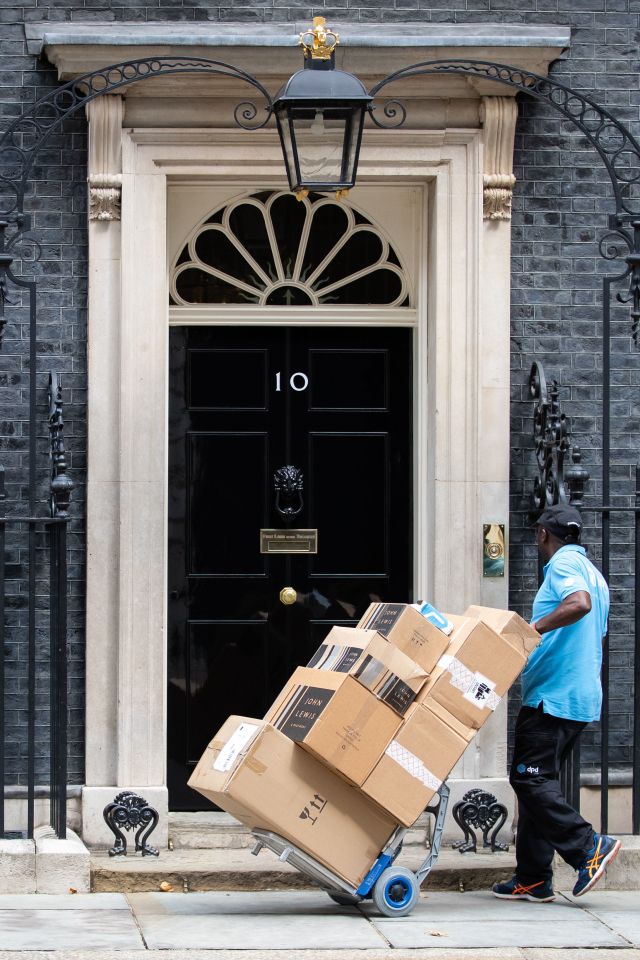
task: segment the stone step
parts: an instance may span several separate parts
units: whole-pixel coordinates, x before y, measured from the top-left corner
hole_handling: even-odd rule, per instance
[[[135,855],[119,858],[110,858],[106,850],[94,850],[91,857],[91,889],[97,892],[135,892],[150,891],[185,892],[222,890],[241,891],[314,889],[314,883],[266,849],[254,857],[248,847],[237,848],[177,849],[162,852],[158,858]],[[486,853],[461,855],[454,849],[443,850],[436,866],[424,884],[433,889],[444,890],[485,889],[498,880],[511,876],[514,869],[513,853]],[[402,851],[399,862],[415,870],[421,865],[428,851],[415,845]]]
[[[169,817],[169,848],[175,851],[186,850],[242,849],[253,846],[254,841],[249,830],[226,812],[170,812]],[[428,840],[432,819],[425,813],[409,831],[404,842],[405,849],[415,846],[423,847]]]
[[[185,849],[163,850],[158,858],[135,855],[110,859],[106,850],[93,850],[91,854],[91,889],[100,892],[172,891],[179,892],[226,890],[258,891],[313,888],[314,884],[288,864],[282,862],[266,848],[257,856],[253,856],[248,846],[235,848]],[[485,852],[461,854],[447,843],[442,849],[437,863],[425,883],[425,887],[436,890],[463,890],[489,889],[496,881],[512,876],[515,869],[515,857],[513,847],[507,852]],[[622,836],[623,848],[599,885],[599,889],[616,890],[640,890],[640,836]],[[557,890],[571,890],[575,879],[574,871],[557,858],[554,867],[554,884]],[[424,859],[428,848],[415,844],[403,849],[398,862],[416,871]]]

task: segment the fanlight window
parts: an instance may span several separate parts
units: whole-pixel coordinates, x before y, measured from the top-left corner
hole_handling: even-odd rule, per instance
[[[373,223],[351,208],[319,194],[311,194],[300,203],[291,193],[261,192],[236,201],[215,213],[195,230],[174,264],[171,277],[171,302],[176,305],[207,304],[253,304],[285,306],[371,304],[394,306],[409,306],[407,282],[398,258],[388,241]]]

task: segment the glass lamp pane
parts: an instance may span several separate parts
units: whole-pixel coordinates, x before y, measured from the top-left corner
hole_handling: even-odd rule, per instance
[[[295,116],[293,123],[300,167],[301,180],[303,184],[313,183],[340,184],[345,178],[343,168],[344,145],[347,122],[345,117],[328,119],[321,111],[317,111],[311,116]]]
[[[281,108],[276,111],[276,116],[283,152],[287,175],[291,189],[295,189],[297,184],[298,178],[297,170],[295,160],[294,147],[291,136],[292,130],[292,126],[289,121],[289,115],[286,108]]]

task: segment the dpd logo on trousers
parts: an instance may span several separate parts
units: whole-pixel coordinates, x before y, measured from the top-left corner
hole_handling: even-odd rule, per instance
[[[527,766],[521,762],[516,768],[517,772],[521,774],[525,773],[534,774],[539,774],[539,767]]]

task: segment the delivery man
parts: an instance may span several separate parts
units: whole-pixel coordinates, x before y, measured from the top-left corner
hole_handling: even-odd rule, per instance
[[[552,865],[554,850],[579,873],[572,894],[579,897],[595,886],[622,846],[618,839],[598,834],[569,804],[560,790],[559,777],[562,762],[586,725],[600,718],[602,691],[600,678],[603,640],[607,632],[609,593],[605,580],[588,558],[580,542],[582,519],[578,510],[564,503],[545,508],[536,524],[536,543],[544,565],[544,580],[533,602],[532,625],[543,637],[530,657],[522,675],[522,707],[517,719],[510,782],[518,798],[519,814],[516,842],[516,874],[511,880],[495,884],[492,891],[498,898],[547,902],[553,900]]]

